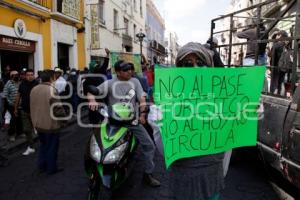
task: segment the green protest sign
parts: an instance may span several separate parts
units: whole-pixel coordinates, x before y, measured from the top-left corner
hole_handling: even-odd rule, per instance
[[[139,74],[143,73],[142,72],[141,65],[141,58],[140,54],[135,54],[119,52],[111,52],[111,60],[112,70],[114,65],[118,60],[124,60],[124,61],[133,63],[135,68],[135,72]],[[114,70],[113,71],[114,73]]]
[[[219,153],[237,147],[256,145],[257,137],[257,113],[256,111],[263,86],[266,68],[264,67],[250,67],[248,68],[171,68],[170,69],[160,68],[155,68],[155,103],[161,107],[163,112],[163,118],[161,131],[166,165],[168,167],[176,160],[183,158]]]

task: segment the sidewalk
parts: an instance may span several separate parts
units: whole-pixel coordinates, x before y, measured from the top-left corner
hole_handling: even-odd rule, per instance
[[[13,142],[8,141],[7,130],[3,131],[5,130],[0,129],[0,153],[10,154],[26,146],[26,138],[21,137],[17,137],[15,141]],[[67,122],[67,126],[69,126],[75,123],[77,123],[77,116],[75,116],[73,115],[71,119]],[[81,119],[85,118],[88,114],[87,110],[85,111],[84,111],[81,117]],[[36,143],[37,139],[37,135],[34,135],[34,140]]]

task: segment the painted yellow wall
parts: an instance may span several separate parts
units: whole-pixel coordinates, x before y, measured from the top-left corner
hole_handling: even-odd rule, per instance
[[[51,50],[52,49],[51,42],[51,32],[50,27],[51,29],[50,20],[47,20],[45,23],[45,25],[41,31],[41,33],[43,36],[43,45],[44,65],[44,69],[51,69],[52,63],[52,58],[51,60],[52,55]]]
[[[78,51],[78,65],[80,70],[83,70],[84,66],[85,68],[86,62],[85,63],[86,59],[85,46],[84,39],[85,41],[84,33],[80,33],[77,35],[78,39],[77,37]]]
[[[14,21],[19,18],[25,21],[28,32],[32,32],[34,33],[41,34],[43,38],[43,47],[44,69],[50,69],[52,65],[51,60],[51,31],[50,18],[51,20],[50,12],[38,10],[30,6],[15,0],[4,0],[8,3],[15,6],[26,10],[32,13],[37,14],[43,16],[45,20],[44,22],[40,19],[20,12],[16,12],[16,11],[12,9],[6,8],[0,6],[0,11],[1,15],[0,20],[0,24],[9,27],[13,27]],[[83,69],[85,66],[86,55],[85,48],[85,40],[84,33],[78,33],[77,37],[78,53],[78,65],[79,69]],[[81,0],[80,13],[80,21],[84,21],[84,0]],[[52,6],[52,1],[48,0],[46,4],[50,11]],[[83,24],[77,24],[78,29],[83,27]]]
[[[49,16],[47,16],[44,12],[43,16],[46,18],[45,22],[38,18],[18,12],[12,9],[1,7],[0,6],[0,10],[1,16],[6,16],[4,17],[0,17],[0,24],[5,26],[12,27],[13,29],[14,22],[16,19],[20,19],[24,20],[25,24],[26,24],[27,32],[31,32],[39,34],[41,34],[43,38],[43,49],[44,67],[46,68],[50,68],[51,64],[51,42],[50,23]],[[20,3],[17,3],[14,5],[18,6],[27,10],[27,7]],[[15,1],[11,1],[10,3],[11,3]]]
[[[86,67],[86,59],[85,42],[85,33],[78,33],[77,36],[78,54],[78,66],[80,70],[83,70],[84,67]],[[81,0],[80,5],[80,21],[83,21],[84,19],[84,2],[85,1]],[[83,25],[80,26],[83,27]]]

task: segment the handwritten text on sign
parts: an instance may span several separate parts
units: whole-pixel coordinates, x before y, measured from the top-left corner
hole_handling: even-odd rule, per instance
[[[265,69],[264,67],[252,67],[250,68],[220,69],[221,68],[186,68],[156,69],[155,74],[155,101],[163,110],[163,116],[162,137],[164,145],[165,156],[165,160],[167,167],[176,160],[182,158],[219,153],[235,147],[255,145],[257,137],[257,115],[256,110],[263,84]]]

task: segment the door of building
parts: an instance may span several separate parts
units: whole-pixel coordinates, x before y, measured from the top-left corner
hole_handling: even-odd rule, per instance
[[[62,69],[65,72],[68,67],[70,67],[69,64],[69,50],[70,46],[66,44],[60,43],[58,43],[58,67]]]

